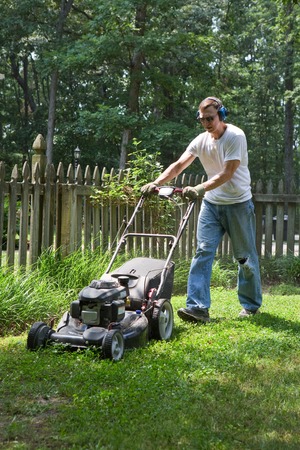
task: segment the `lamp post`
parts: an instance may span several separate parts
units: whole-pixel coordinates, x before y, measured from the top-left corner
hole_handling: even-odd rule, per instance
[[[77,146],[74,150],[74,155],[75,169],[76,171],[79,162],[81,151],[79,147]]]

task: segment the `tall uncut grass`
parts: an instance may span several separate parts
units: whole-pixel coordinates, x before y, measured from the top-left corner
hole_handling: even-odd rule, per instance
[[[39,320],[46,321],[55,320],[68,308],[71,301],[76,299],[81,289],[90,283],[92,279],[100,277],[101,271],[105,269],[109,260],[109,254],[102,255],[96,252],[89,252],[83,253],[79,251],[61,260],[58,252],[44,252],[35,266],[30,268],[25,272],[21,270],[14,272],[4,268],[0,272],[0,303],[1,307],[0,328],[2,335],[8,332],[19,333],[25,330],[35,321]]]
[[[80,291],[94,279],[99,279],[106,270],[110,261],[111,256],[109,252],[102,254],[98,252],[87,251],[83,253],[78,251],[63,259],[60,256],[59,252],[47,251],[41,255],[36,265],[26,271],[22,270],[14,272],[7,268],[1,268],[0,273],[0,303],[1,307],[0,324],[0,335],[21,333],[26,330],[36,321],[40,320],[48,323],[52,321],[56,322],[69,307],[70,303],[77,298]],[[212,280],[212,286],[233,287],[236,279],[236,267],[226,268],[221,266],[220,262],[216,261],[214,265]],[[185,260],[175,262],[175,275],[173,295],[180,294],[185,295],[190,262]],[[129,259],[134,256],[127,256],[120,254],[117,259],[114,267],[123,264],[125,259]]]
[[[42,254],[35,266],[30,268],[26,271],[22,270],[14,272],[5,267],[0,269],[0,303],[1,307],[0,322],[0,336],[9,333],[17,334],[26,330],[34,322],[40,320],[47,322],[51,320],[55,322],[69,307],[70,303],[78,297],[78,293],[94,279],[98,279],[107,269],[111,256],[109,252],[102,254],[98,252],[87,251],[83,253],[79,251],[74,253],[63,259],[60,256],[59,252],[47,251]],[[300,293],[299,283],[300,279],[300,258],[287,258],[264,260],[261,265],[262,279],[265,286],[270,286],[273,293],[277,292],[283,295],[295,294]],[[211,285],[215,287],[230,289],[235,288],[237,276],[237,264],[231,259],[225,260],[216,260],[213,267]],[[190,262],[185,260],[176,260],[175,265],[175,275],[173,291],[173,295],[185,295]],[[116,260],[115,265],[120,265],[133,256],[126,256],[121,254]]]

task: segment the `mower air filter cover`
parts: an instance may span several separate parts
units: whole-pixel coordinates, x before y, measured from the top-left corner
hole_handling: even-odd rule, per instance
[[[93,288],[89,286],[83,289],[79,294],[79,300],[82,302],[87,302],[94,301],[102,303],[111,302],[115,300],[122,299],[126,298],[126,288],[118,285],[119,286],[115,288],[103,289],[99,289]]]

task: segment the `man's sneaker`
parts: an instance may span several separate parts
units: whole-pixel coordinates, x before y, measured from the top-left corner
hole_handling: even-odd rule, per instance
[[[187,308],[180,308],[177,312],[178,315],[182,320],[192,322],[197,322],[206,323],[210,321],[209,314],[208,310],[206,309],[195,308],[191,309]]]
[[[260,310],[259,309],[255,310],[250,310],[245,308],[239,313],[239,317],[244,318],[252,316],[260,313]]]

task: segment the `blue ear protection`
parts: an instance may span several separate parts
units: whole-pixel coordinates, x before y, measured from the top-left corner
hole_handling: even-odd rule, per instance
[[[221,121],[225,121],[228,114],[228,112],[226,108],[222,105],[220,109],[218,111],[219,116]]]
[[[219,117],[221,121],[225,121],[228,114],[228,112],[227,108],[224,107],[220,100],[214,97],[208,97],[209,100],[211,100],[215,101],[218,105],[218,111]]]
[[[218,99],[214,97],[209,97],[206,99],[215,101],[218,105],[218,109],[217,111],[219,115],[219,117],[221,121],[225,121],[228,114],[228,111]],[[196,121],[200,119],[200,111],[197,111],[196,117]]]

